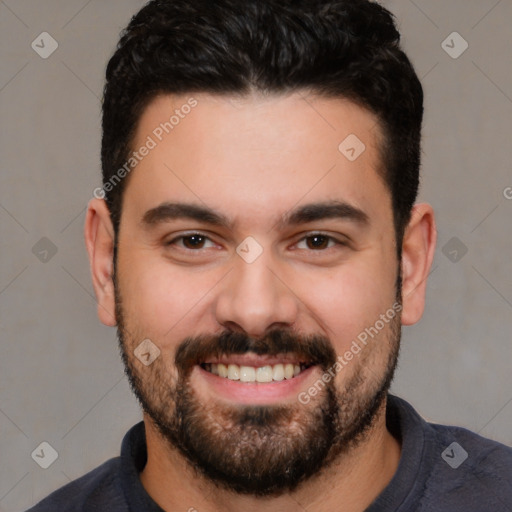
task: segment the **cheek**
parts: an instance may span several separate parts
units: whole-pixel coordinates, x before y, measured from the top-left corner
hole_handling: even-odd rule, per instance
[[[302,292],[301,297],[305,297],[304,302],[309,310],[313,311],[332,342],[337,352],[341,353],[347,350],[353,340],[367,328],[374,325],[379,319],[393,304],[395,300],[394,271],[390,271],[391,266],[384,271],[379,264],[367,264],[363,262],[357,265],[351,265],[325,276],[318,275],[302,278]]]
[[[164,347],[177,337],[192,335],[195,324],[191,327],[190,323],[208,292],[218,280],[217,274],[210,272],[195,272],[172,265],[160,256],[154,257],[146,250],[137,250],[132,248],[124,259],[119,257],[119,282],[122,293],[123,305],[126,317],[126,325],[128,329],[133,325],[133,329],[145,336],[159,341],[159,346]]]

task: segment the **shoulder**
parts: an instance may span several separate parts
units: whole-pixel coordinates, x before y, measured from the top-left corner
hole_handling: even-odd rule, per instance
[[[54,512],[58,510],[64,512],[84,512],[90,510],[108,510],[117,512],[126,511],[124,495],[118,477],[121,458],[117,457],[109,460],[88,473],[55,491],[26,512]]]
[[[464,468],[467,473],[477,475],[482,478],[489,476],[498,481],[503,478],[508,484],[512,486],[512,448],[493,440],[481,436],[467,429],[460,427],[429,424],[440,444],[446,445],[441,454],[442,460],[452,469]]]
[[[498,512],[512,509],[512,448],[498,442],[483,437],[462,427],[428,424],[434,436],[436,448],[433,453],[424,455],[435,459],[434,467],[425,489],[425,496],[435,503],[450,507],[449,510],[459,510],[460,504],[466,504],[472,510],[492,510]]]
[[[512,511],[512,448],[482,436],[462,427],[436,424],[428,422],[405,400],[390,395],[388,403],[388,427],[402,443],[402,456],[398,471],[388,489],[383,503],[393,502],[396,511],[432,512],[487,511],[499,512]],[[399,500],[394,499],[398,494]]]

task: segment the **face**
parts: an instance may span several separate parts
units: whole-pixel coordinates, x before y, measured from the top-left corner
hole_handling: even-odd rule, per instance
[[[385,397],[395,367],[400,335],[400,295],[397,284],[399,274],[390,194],[379,173],[379,128],[375,116],[346,100],[294,95],[237,99],[199,94],[191,96],[161,96],[151,103],[141,117],[133,148],[148,147],[126,182],[118,240],[115,285],[118,332],[131,384],[145,411],[171,449],[178,451],[198,472],[220,486],[241,493],[272,496],[289,490],[320,472],[364,440]],[[145,355],[150,364],[142,363],[133,353],[145,339]]]

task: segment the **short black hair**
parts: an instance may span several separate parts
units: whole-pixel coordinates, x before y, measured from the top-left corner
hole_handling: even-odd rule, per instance
[[[423,90],[412,65],[400,46],[400,36],[391,13],[376,2],[363,0],[152,0],[137,13],[123,32],[116,50],[107,66],[103,105],[102,167],[105,197],[116,233],[119,227],[125,179],[115,186],[105,187],[128,160],[139,119],[151,100],[160,94],[182,94],[200,92],[223,95],[245,96],[253,93],[278,94],[306,91],[327,97],[349,99],[377,116],[382,135],[380,144],[381,174],[391,193],[395,228],[399,256],[404,231],[417,195],[419,179],[421,126],[423,114]]]

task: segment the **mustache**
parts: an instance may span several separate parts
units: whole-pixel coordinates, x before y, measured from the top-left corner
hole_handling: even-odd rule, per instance
[[[175,356],[175,363],[179,372],[187,376],[195,365],[208,359],[206,358],[245,354],[249,352],[259,355],[275,356],[285,354],[292,354],[302,361],[306,362],[311,365],[319,365],[325,371],[334,365],[337,359],[336,353],[329,339],[322,335],[306,335],[294,333],[283,329],[273,329],[260,339],[253,338],[243,332],[225,331],[217,335],[200,335],[196,337],[187,337],[178,346]]]

